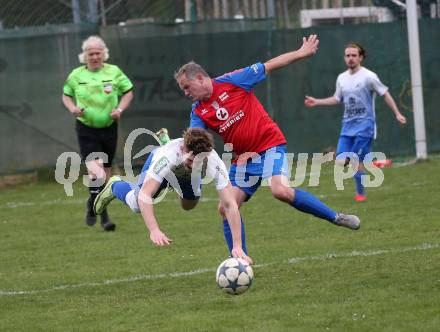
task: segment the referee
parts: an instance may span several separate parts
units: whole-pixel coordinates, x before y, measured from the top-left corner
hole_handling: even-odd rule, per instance
[[[93,210],[93,201],[104,186],[105,182],[111,175],[111,168],[116,149],[118,136],[118,127],[117,122],[123,113],[129,106],[133,98],[133,84],[123,72],[117,66],[105,63],[109,57],[109,52],[103,40],[97,36],[91,36],[82,42],[82,53],[78,55],[80,62],[84,64],[71,72],[64,84],[62,102],[72,115],[76,117],[76,131],[82,158],[86,164],[89,180],[89,191],[90,195],[87,202],[87,210],[85,220],[87,225],[94,226],[97,218]],[[105,231],[114,231],[116,226],[110,219],[108,214],[105,210],[101,216],[101,225]],[[102,153],[98,157],[96,153]]]

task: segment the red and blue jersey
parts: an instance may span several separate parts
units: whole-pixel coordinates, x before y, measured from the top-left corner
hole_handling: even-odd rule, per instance
[[[190,127],[208,128],[219,134],[225,143],[232,143],[234,152],[238,155],[247,152],[254,152],[259,153],[277,145],[286,144],[286,140],[280,129],[267,113],[252,91],[256,84],[266,79],[264,64],[258,63],[248,67],[225,74],[212,80],[213,92],[208,101],[196,101],[192,106]]]

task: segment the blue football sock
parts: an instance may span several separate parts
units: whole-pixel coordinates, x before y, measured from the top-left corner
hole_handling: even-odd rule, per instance
[[[127,193],[131,191],[132,190],[131,186],[128,182],[122,181],[118,181],[112,184],[112,191],[113,195],[114,195],[125,204],[126,204],[125,198],[126,198]]]
[[[335,220],[337,213],[321,202],[318,198],[311,194],[303,190],[295,189],[295,196],[294,200],[291,204],[292,206],[301,211],[332,222]]]
[[[233,247],[233,242],[231,230],[227,219],[223,219],[223,226],[225,241],[226,241],[228,246],[229,252],[231,252]],[[243,251],[247,254],[246,240],[244,223],[242,219],[241,220],[241,229],[242,243],[242,247]]]
[[[357,171],[357,172],[354,176],[354,178],[356,186],[356,190],[357,194],[361,195],[365,195],[365,191],[364,187],[362,183],[362,175],[366,174],[365,173],[364,171]]]

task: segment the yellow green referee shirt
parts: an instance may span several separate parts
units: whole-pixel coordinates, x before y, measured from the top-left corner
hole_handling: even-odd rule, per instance
[[[74,98],[77,106],[84,109],[83,116],[76,118],[87,126],[95,128],[104,128],[109,126],[114,122],[110,115],[111,111],[117,107],[121,96],[133,89],[133,84],[128,78],[117,66],[104,63],[102,68],[97,71],[89,71],[86,66],[82,66],[75,69],[71,72],[64,84],[63,91],[64,95]]]

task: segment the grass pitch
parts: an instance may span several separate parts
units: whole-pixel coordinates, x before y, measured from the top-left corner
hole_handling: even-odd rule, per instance
[[[187,212],[180,209],[174,193],[168,194],[167,199],[155,207],[162,230],[175,241],[170,247],[153,247],[141,218],[116,200],[110,205],[110,215],[118,227],[115,233],[104,233],[98,225],[91,228],[84,224],[84,209],[87,191],[80,183],[74,186],[74,197],[66,197],[61,184],[41,183],[0,190],[0,331],[431,331],[438,330],[440,325],[440,248],[439,205],[440,159],[433,160],[399,168],[384,169],[385,181],[381,187],[368,190],[368,201],[360,203],[353,202],[354,184],[348,180],[344,191],[337,191],[332,179],[332,168],[326,167],[319,187],[302,187],[312,192],[338,211],[358,214],[362,220],[361,229],[354,232],[311,217],[275,200],[267,188],[263,188],[241,209],[247,228],[248,249],[256,264],[254,284],[248,292],[240,296],[230,296],[220,292],[215,285],[215,268],[228,256],[216,210],[216,191],[210,186],[204,188],[204,199],[195,210]]]

